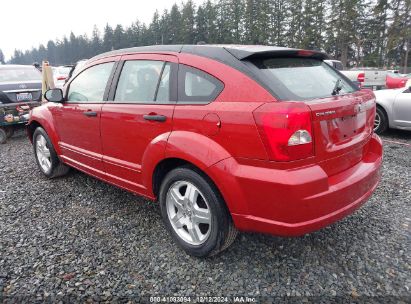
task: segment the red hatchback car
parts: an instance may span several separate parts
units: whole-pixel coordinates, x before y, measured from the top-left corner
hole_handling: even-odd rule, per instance
[[[370,90],[360,90],[339,72],[322,61],[328,56],[320,52],[265,46],[236,46],[188,45],[184,46],[158,46],[127,49],[106,53],[91,59],[79,73],[65,85],[64,90],[49,90],[46,94],[47,103],[33,110],[28,127],[39,169],[49,178],[63,175],[71,166],[102,180],[159,202],[165,224],[177,243],[187,252],[195,256],[210,256],[227,248],[234,240],[238,230],[260,232],[283,236],[298,236],[328,225],[351,213],[365,202],[379,182],[382,159],[382,146],[379,137],[373,133],[375,98]]]

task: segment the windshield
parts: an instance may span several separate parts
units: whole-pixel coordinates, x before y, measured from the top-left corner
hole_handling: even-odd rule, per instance
[[[18,67],[14,68],[1,68],[0,71],[0,83],[5,82],[15,82],[36,81],[41,81],[41,75],[39,71],[35,68],[33,67]]]
[[[354,85],[342,78],[343,77],[327,64],[320,60],[305,58],[283,58],[258,59],[253,61],[253,64],[257,66],[265,75],[270,83],[268,83],[279,99],[286,100],[293,100],[298,101],[303,100],[307,100],[332,96],[334,94],[344,94],[353,92],[357,90]],[[335,92],[336,86],[339,89]]]

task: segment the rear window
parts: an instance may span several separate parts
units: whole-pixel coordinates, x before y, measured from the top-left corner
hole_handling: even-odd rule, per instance
[[[265,76],[264,78],[268,81],[270,87],[275,93],[277,97],[283,100],[292,100],[299,101],[327,97],[331,96],[338,80],[340,79],[339,87],[341,88],[339,95],[353,92],[357,90],[354,85],[342,78],[343,77],[327,64],[320,60],[305,58],[280,58],[259,59],[252,61]]]
[[[15,68],[0,68],[0,83],[5,82],[15,82],[36,81],[41,81],[41,74],[36,68],[32,67],[19,67]]]

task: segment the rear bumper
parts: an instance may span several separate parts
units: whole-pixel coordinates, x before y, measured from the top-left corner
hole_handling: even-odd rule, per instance
[[[284,236],[295,236],[302,235],[321,228],[333,223],[350,214],[364,203],[370,196],[379,183],[382,160],[382,144],[378,136],[373,135],[364,149],[362,160],[348,169],[332,176],[328,176],[320,166],[316,165],[293,170],[281,170],[266,168],[258,168],[239,164],[233,159],[224,160],[214,166],[212,175],[221,170],[225,171],[225,179],[221,183],[217,182],[224,197],[231,212],[234,223],[239,230],[260,232]]]

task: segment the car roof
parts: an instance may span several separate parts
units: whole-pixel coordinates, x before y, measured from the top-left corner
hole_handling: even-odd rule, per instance
[[[158,45],[137,47],[115,50],[98,55],[90,59],[90,62],[106,57],[136,53],[161,53],[165,52],[182,53],[190,53],[206,57],[213,57],[217,54],[223,55],[227,53],[231,54],[234,57],[239,60],[243,60],[258,57],[278,56],[297,55],[300,51],[312,53],[304,56],[320,59],[327,59],[328,55],[319,51],[307,51],[300,49],[298,49],[274,46],[258,45],[241,45],[219,44],[221,45],[213,44],[205,44],[203,45]]]
[[[264,75],[253,65],[247,61],[258,58],[281,57],[297,57],[312,58],[321,60],[328,59],[328,55],[322,52],[273,46],[255,45],[224,45],[202,44],[200,45],[159,45],[138,47],[116,50],[98,55],[90,59],[86,64],[86,66],[99,59],[115,56],[139,53],[156,53],[160,54],[169,53],[186,53],[209,58],[218,61],[231,67],[247,75],[261,85],[274,96],[277,94],[271,89],[269,79]]]

